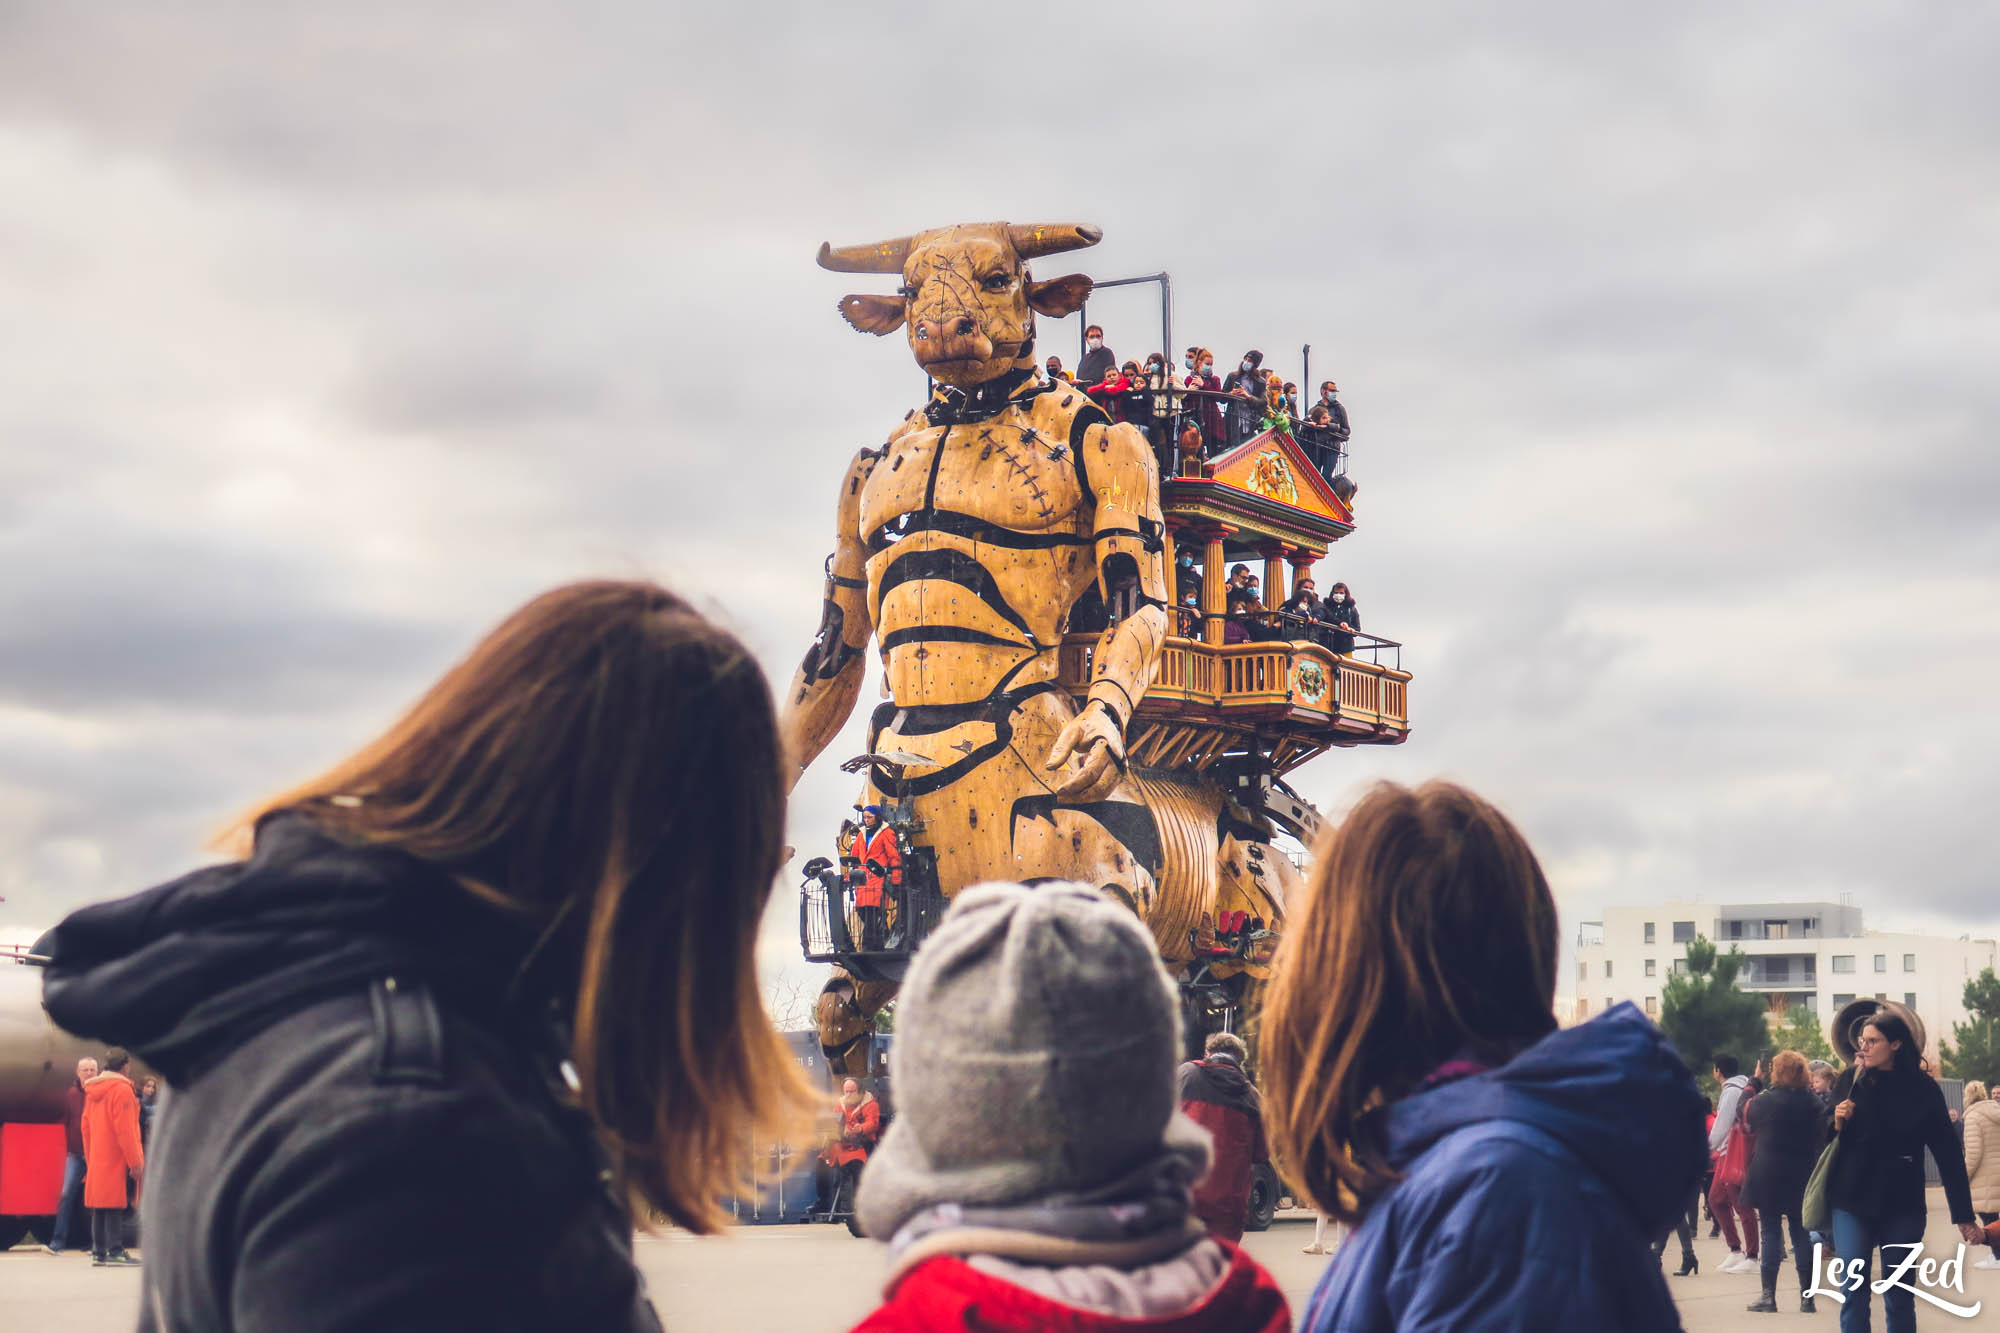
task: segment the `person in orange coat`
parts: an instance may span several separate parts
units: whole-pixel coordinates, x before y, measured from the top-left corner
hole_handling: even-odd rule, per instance
[[[888,885],[900,885],[902,881],[902,859],[894,831],[885,824],[881,805],[867,805],[862,812],[862,826],[855,838],[852,855],[863,864],[865,876],[855,891],[854,903],[861,926],[862,950],[878,950],[884,947],[885,891]]]
[[[836,1106],[842,1119],[839,1132],[822,1150],[815,1176],[818,1201],[814,1208],[831,1216],[844,1200],[847,1211],[852,1209],[854,1185],[881,1133],[880,1105],[871,1092],[861,1089],[856,1079],[850,1078],[844,1081]]]
[[[128,1204],[127,1176],[143,1172],[144,1158],[139,1121],[139,1104],[136,1088],[126,1071],[131,1059],[123,1049],[112,1048],[103,1060],[103,1072],[85,1084],[85,1103],[81,1124],[85,1161],[84,1206],[91,1211],[93,1263],[97,1266],[127,1266],[139,1263],[124,1250],[122,1216]]]

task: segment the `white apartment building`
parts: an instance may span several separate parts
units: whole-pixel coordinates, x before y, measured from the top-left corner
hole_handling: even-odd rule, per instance
[[[1949,1040],[1952,1026],[1968,1017],[1962,1001],[1964,983],[1988,967],[2000,968],[2000,946],[1993,940],[1867,931],[1858,906],[1823,902],[1732,904],[1668,902],[1653,905],[1605,909],[1602,921],[1580,923],[1573,976],[1564,987],[1578,1021],[1628,999],[1657,1020],[1665,977],[1685,969],[1687,942],[1702,935],[1725,953],[1734,945],[1750,958],[1737,983],[1745,990],[1767,996],[1775,1022],[1793,1005],[1809,1007],[1824,1021],[1861,996],[1900,1001],[1923,1018],[1933,1060],[1939,1039]]]

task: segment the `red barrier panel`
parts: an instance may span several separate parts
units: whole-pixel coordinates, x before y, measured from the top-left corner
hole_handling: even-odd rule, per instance
[[[63,1125],[10,1123],[0,1126],[0,1216],[39,1216],[55,1214],[58,1206],[67,1155]]]

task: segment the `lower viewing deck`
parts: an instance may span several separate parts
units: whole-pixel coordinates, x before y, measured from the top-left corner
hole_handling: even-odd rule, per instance
[[[1399,744],[1408,736],[1407,672],[1336,653],[1315,641],[1283,640],[1220,645],[1174,635],[1166,639],[1157,678],[1140,701],[1126,737],[1129,761],[1143,767],[1202,772],[1224,755],[1256,748],[1269,753],[1271,771],[1281,775],[1334,748]],[[1070,635],[1061,648],[1060,679],[1081,704],[1088,684],[1096,635]]]

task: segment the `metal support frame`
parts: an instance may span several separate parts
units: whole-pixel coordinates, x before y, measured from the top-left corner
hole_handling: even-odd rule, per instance
[[[1092,282],[1093,291],[1108,288],[1151,283],[1159,284],[1161,291],[1162,344],[1160,350],[1166,361],[1169,377],[1176,362],[1171,329],[1172,325],[1171,282],[1170,276],[1165,271],[1151,275]],[[1089,327],[1087,301],[1079,305],[1079,360],[1087,351],[1085,333]],[[1143,366],[1144,358],[1131,358],[1139,360]]]

